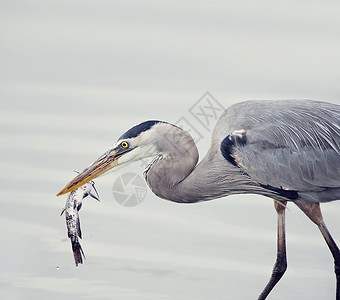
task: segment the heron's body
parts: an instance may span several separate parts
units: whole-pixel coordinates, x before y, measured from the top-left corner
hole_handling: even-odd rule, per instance
[[[219,120],[213,132],[210,150],[199,164],[197,148],[191,136],[177,126],[161,121],[147,121],[133,127],[120,137],[114,147],[108,151],[69,183],[58,195],[65,193],[106,172],[117,165],[124,165],[148,157],[154,158],[144,173],[146,181],[157,196],[174,202],[189,203],[214,199],[234,194],[254,193],[275,199],[275,206],[278,216],[278,249],[277,260],[270,280],[259,298],[264,300],[286,270],[285,229],[285,209],[287,201],[292,201],[318,226],[332,253],[335,263],[335,271],[337,278],[337,300],[340,300],[340,256],[339,249],[329,233],[323,220],[319,203],[340,200],[340,105],[322,102],[303,100],[293,101],[250,101],[236,104],[227,109]]]
[[[192,139],[187,133],[172,125],[164,122],[155,123],[154,128],[149,130],[148,134],[152,136],[156,130],[167,138],[167,143],[159,145],[158,151],[162,158],[155,161],[147,173],[147,181],[156,195],[169,200],[179,202],[194,202],[208,200],[240,193],[252,193],[261,194],[279,200],[300,200],[310,202],[326,202],[340,199],[340,106],[322,102],[306,101],[250,101],[234,105],[227,109],[218,122],[212,135],[211,147],[205,158],[196,166],[198,159],[198,152]]]

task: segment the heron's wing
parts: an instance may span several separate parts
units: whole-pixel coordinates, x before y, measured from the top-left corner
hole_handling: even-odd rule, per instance
[[[340,106],[317,102],[302,101],[295,104],[291,102],[291,105],[274,107],[264,106],[260,111],[243,114],[243,118],[239,118],[233,124],[233,130],[227,138],[234,146],[230,150],[231,159],[253,179],[263,185],[290,190],[312,192],[322,191],[326,188],[340,188]]]

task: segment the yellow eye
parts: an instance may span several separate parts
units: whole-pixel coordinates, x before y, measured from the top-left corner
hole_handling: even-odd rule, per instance
[[[128,148],[129,144],[125,141],[124,140],[121,144],[122,147],[124,148]]]

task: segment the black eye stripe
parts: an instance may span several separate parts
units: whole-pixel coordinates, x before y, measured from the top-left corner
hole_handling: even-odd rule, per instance
[[[168,123],[166,122],[154,120],[149,120],[151,121],[146,121],[131,128],[118,139],[118,140],[132,138],[136,137],[142,133],[150,129],[156,124],[161,123]]]

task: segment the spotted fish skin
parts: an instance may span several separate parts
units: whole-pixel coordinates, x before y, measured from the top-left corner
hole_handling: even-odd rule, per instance
[[[67,230],[68,230],[68,236],[70,239],[73,253],[76,266],[83,263],[83,257],[85,260],[85,256],[83,250],[79,241],[79,238],[82,238],[82,234],[80,226],[79,211],[81,208],[83,199],[89,195],[99,201],[99,199],[90,192],[94,186],[94,182],[90,182],[85,184],[77,189],[71,192],[68,197],[64,208],[61,214],[65,213]]]

